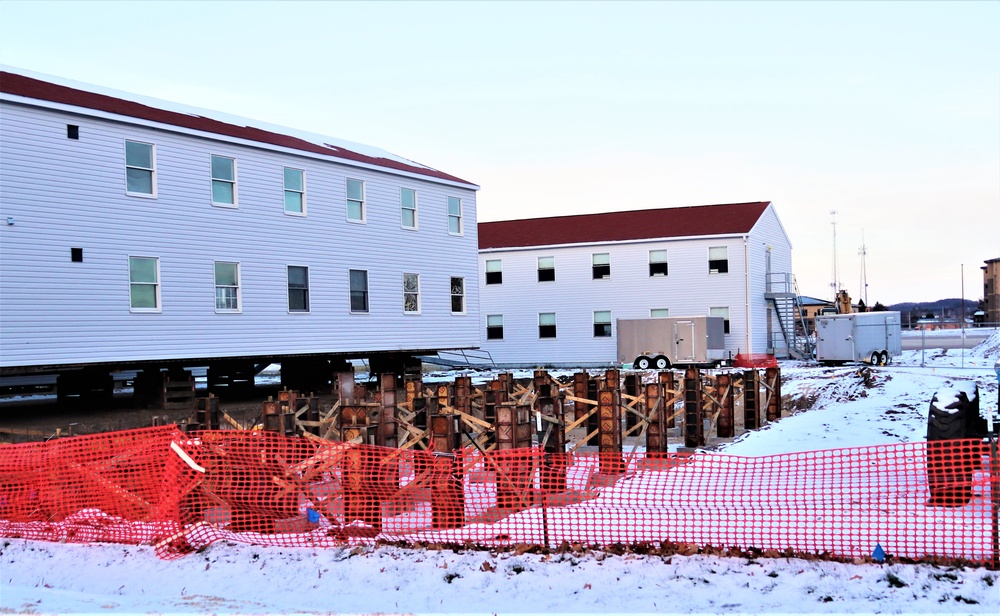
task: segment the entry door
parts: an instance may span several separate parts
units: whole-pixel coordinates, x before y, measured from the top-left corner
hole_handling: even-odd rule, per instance
[[[694,345],[695,335],[695,325],[693,321],[679,321],[675,323],[675,345],[676,355],[675,362],[691,362],[695,360],[695,349]]]

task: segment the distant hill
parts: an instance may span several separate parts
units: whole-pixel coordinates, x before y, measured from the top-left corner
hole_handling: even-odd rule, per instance
[[[913,318],[921,318],[930,312],[934,317],[947,319],[951,318],[960,319],[962,315],[962,298],[950,298],[942,299],[932,302],[905,302],[886,306],[888,310],[897,311],[903,314],[911,313],[917,316]],[[978,300],[965,299],[965,316],[971,318],[973,313],[977,310]]]

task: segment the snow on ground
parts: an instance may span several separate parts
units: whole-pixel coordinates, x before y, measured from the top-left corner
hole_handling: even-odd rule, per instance
[[[852,564],[785,558],[735,558],[700,554],[668,556],[613,555],[605,553],[559,554],[354,547],[315,549],[266,548],[218,542],[176,561],[160,561],[149,546],[94,545],[88,546],[5,539],[0,540],[0,613],[186,614],[295,613],[910,613],[997,614],[1000,610],[1000,572],[974,567],[890,564]],[[997,409],[997,382],[993,366],[1000,352],[1000,333],[970,351],[905,352],[892,366],[871,368],[869,385],[856,366],[825,368],[798,362],[783,363],[783,394],[806,408],[722,447],[725,454],[749,456],[924,440],[929,402],[935,392],[978,385],[982,411]]]

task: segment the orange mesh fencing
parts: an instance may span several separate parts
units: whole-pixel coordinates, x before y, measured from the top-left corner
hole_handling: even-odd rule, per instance
[[[1000,478],[987,445],[977,439],[910,443],[753,457],[708,453],[679,454],[607,453],[550,454],[535,449],[441,452],[392,449],[250,431],[207,431],[188,434],[170,426],[0,447],[0,536],[56,541],[152,544],[163,558],[175,557],[218,540],[286,547],[316,547],[375,542],[448,543],[494,548],[525,544],[555,548],[561,545],[669,544],[782,554],[811,554],[831,558],[868,558],[879,544],[891,558],[997,565],[996,507]]]

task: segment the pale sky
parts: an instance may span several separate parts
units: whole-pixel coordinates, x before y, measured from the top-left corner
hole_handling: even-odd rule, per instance
[[[1000,2],[440,2],[0,2],[0,63],[376,146],[478,184],[479,221],[607,211],[772,200],[792,242],[794,270],[803,295],[832,297],[835,214],[838,279],[855,299],[862,297],[859,249],[865,239],[869,304],[961,297],[975,300],[983,295],[982,262],[1000,254]]]

